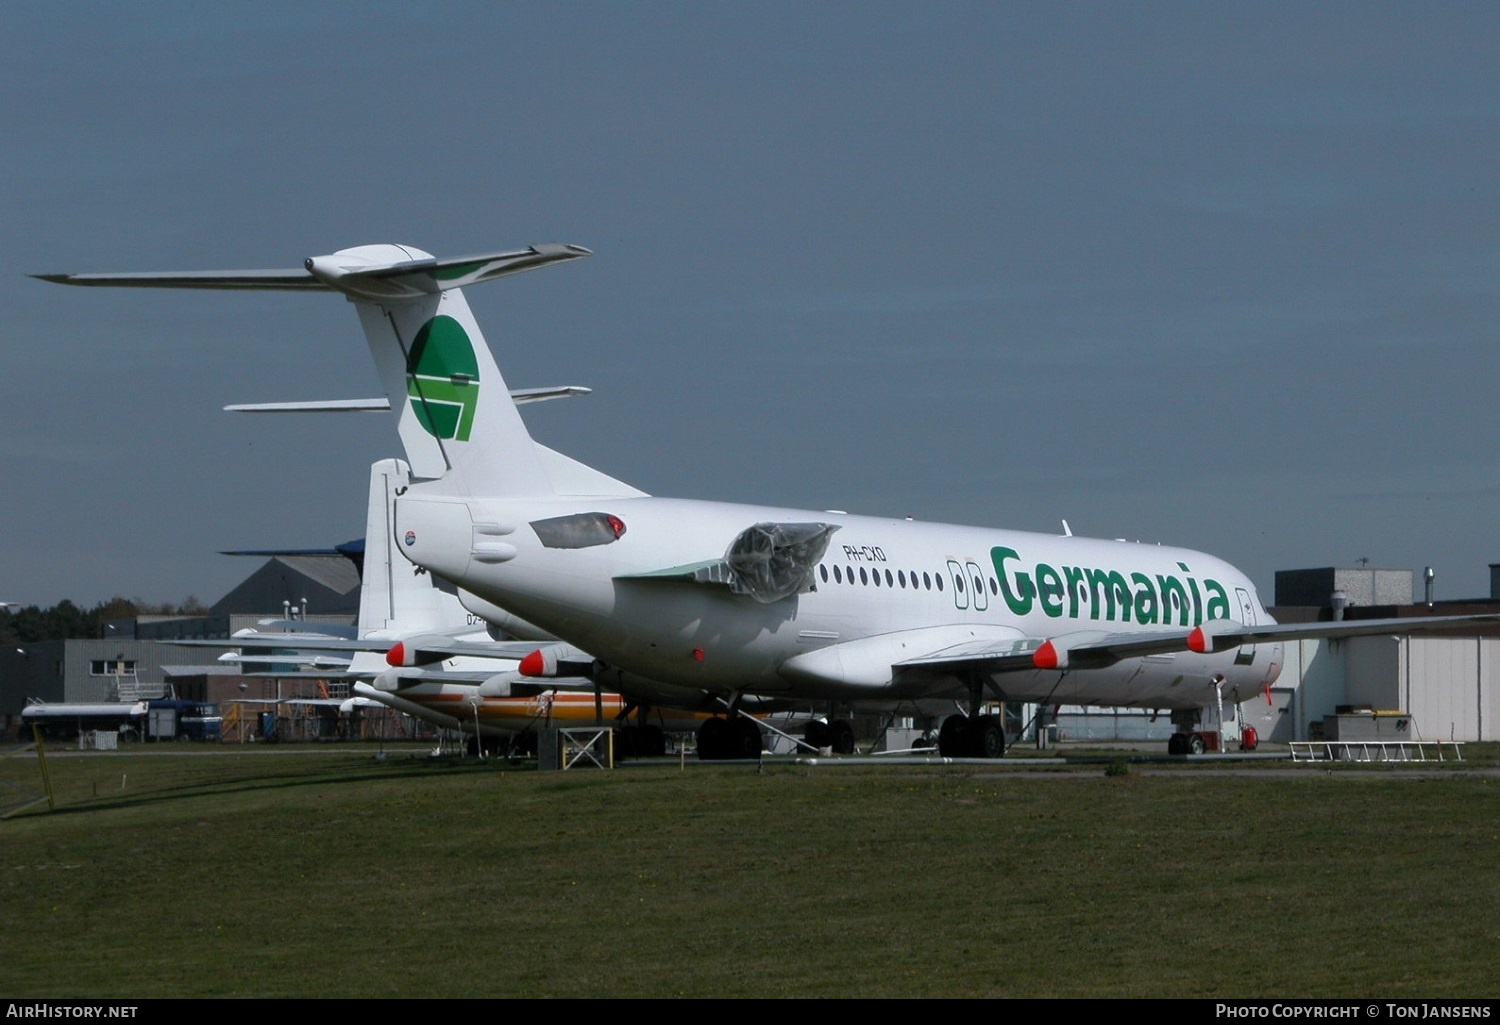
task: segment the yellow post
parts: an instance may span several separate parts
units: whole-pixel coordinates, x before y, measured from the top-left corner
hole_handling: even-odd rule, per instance
[[[50,811],[55,811],[55,801],[49,773],[45,758],[45,747],[42,736],[40,724],[33,722],[33,734],[45,790]]]

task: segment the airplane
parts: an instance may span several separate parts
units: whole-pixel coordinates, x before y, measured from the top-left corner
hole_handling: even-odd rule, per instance
[[[740,710],[746,695],[852,702],[952,699],[965,706],[939,730],[939,753],[946,757],[999,758],[1006,749],[1001,717],[982,713],[987,701],[1139,707],[1168,713],[1175,728],[1168,752],[1195,755],[1218,743],[1226,705],[1255,699],[1279,677],[1287,639],[1397,633],[1500,619],[1500,614],[1282,625],[1274,623],[1245,573],[1209,554],[1168,546],[815,511],[654,497],[539,444],[527,430],[461,290],[469,285],[591,255],[584,247],[550,243],[519,250],[441,260],[412,247],[383,244],[344,249],[286,270],[37,275],[70,285],[331,290],[345,296],[357,310],[411,465],[412,482],[396,500],[391,534],[404,558],[593,657],[601,674],[655,681],[723,696],[731,715],[704,724],[699,743],[713,750],[745,740],[758,729]],[[524,673],[545,674],[552,668],[544,651],[522,662]]]
[[[293,671],[267,671],[265,675],[351,680],[354,694],[443,728],[469,733],[472,750],[491,750],[501,741],[527,748],[540,727],[618,724],[618,746],[625,754],[665,754],[667,734],[693,732],[712,715],[716,702],[701,691],[653,689],[650,694],[607,692],[587,676],[593,659],[568,647],[502,640],[485,620],[462,606],[456,587],[399,557],[390,526],[397,494],[411,484],[408,467],[398,459],[383,459],[371,465],[365,544],[360,548],[362,588],[358,620],[351,636],[334,635],[325,624],[273,621],[271,630],[242,631],[229,641],[242,649],[220,659],[245,665],[294,664],[306,668]],[[544,650],[560,672],[545,680],[518,673],[520,660]],[[223,647],[225,641],[187,640],[182,646]],[[345,545],[333,550],[347,557],[354,553],[354,545]]]

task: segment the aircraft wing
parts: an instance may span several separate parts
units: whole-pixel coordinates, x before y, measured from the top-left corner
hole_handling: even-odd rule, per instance
[[[1225,652],[1244,644],[1310,639],[1419,633],[1500,623],[1500,613],[1248,626],[1231,620],[1212,620],[1194,628],[1174,627],[1133,632],[1078,630],[1048,637],[1028,636],[1015,628],[982,625],[930,627],[871,636],[828,646],[798,655],[782,664],[779,674],[790,679],[878,687],[905,673],[940,673],[949,677],[968,671],[995,673],[1103,668],[1124,659],[1182,652],[1203,653]]]
[[[1244,644],[1269,641],[1352,637],[1385,634],[1405,635],[1500,623],[1500,612],[1449,616],[1407,617],[1246,626],[1230,620],[1212,620],[1191,631],[1186,649],[1197,652],[1219,652]]]
[[[990,672],[1048,669],[1102,668],[1126,658],[1181,652],[1218,653],[1248,644],[1308,639],[1334,639],[1397,633],[1402,635],[1500,622],[1500,612],[1457,616],[1414,617],[1249,626],[1230,620],[1211,620],[1196,627],[1129,633],[1082,631],[1046,638],[1028,638],[1009,647],[971,642],[907,659],[896,665],[935,668],[972,668]]]
[[[364,640],[299,633],[258,633],[250,635],[215,639],[189,639],[169,640],[164,642],[174,646],[193,647],[237,648],[245,650],[266,650],[306,652],[336,652],[385,651],[393,644],[394,640]],[[292,661],[289,657],[280,661]]]
[[[301,633],[255,633],[218,639],[193,639],[166,641],[175,646],[233,648],[252,651],[273,651],[285,655],[267,661],[284,662],[308,661],[319,653],[340,652],[371,652],[386,653],[398,660],[392,664],[417,665],[461,656],[518,661],[538,649],[536,641],[467,641],[440,634],[399,637],[352,639],[319,636]]]
[[[271,652],[263,654],[239,654],[228,652],[218,658],[220,663],[246,665],[275,664],[296,664],[316,668],[347,669],[352,661],[347,657],[309,652],[300,652],[288,654],[279,654]]]

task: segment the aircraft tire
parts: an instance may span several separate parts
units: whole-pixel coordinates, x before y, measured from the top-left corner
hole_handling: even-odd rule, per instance
[[[829,724],[829,745],[835,754],[848,755],[855,753],[856,741],[852,724],[847,720],[837,720]]]
[[[1180,733],[1174,733],[1169,737],[1168,746],[1168,755],[1180,755],[1185,753],[1183,743],[1184,735]]]
[[[966,757],[965,730],[966,717],[956,714],[944,719],[939,730],[938,745],[939,754],[943,757]]]
[[[1188,737],[1187,742],[1187,753],[1195,755],[1201,755],[1205,753],[1206,749],[1206,745],[1202,737],[1195,733]]]
[[[466,741],[465,748],[468,755],[478,757],[490,757],[499,752],[499,741],[494,737],[469,735]]]
[[[697,739],[698,760],[722,760],[732,755],[726,749],[730,746],[726,742],[729,725],[727,720],[715,717],[707,720],[699,727]]]
[[[733,720],[733,731],[731,735],[733,743],[732,756],[738,758],[759,758],[762,749],[760,728],[753,719],[740,715]]]
[[[811,747],[819,749],[831,746],[829,724],[816,719],[809,722],[804,731],[804,739]]]
[[[975,721],[971,737],[975,757],[994,759],[1003,758],[1005,751],[1005,740],[1003,728],[997,716],[983,716]]]

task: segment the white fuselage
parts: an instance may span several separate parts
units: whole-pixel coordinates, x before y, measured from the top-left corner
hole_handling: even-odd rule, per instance
[[[824,699],[895,699],[963,694],[959,678],[927,666],[905,670],[901,660],[969,640],[1046,639],[1093,633],[1122,634],[1194,626],[1207,619],[1271,622],[1247,577],[1227,563],[1199,552],[1153,545],[794,510],[659,498],[567,499],[477,499],[430,492],[420,483],[396,503],[397,546],[409,558],[616,667],[659,680],[726,694],[746,692]],[[1230,701],[1252,698],[1280,670],[1280,645],[1264,645],[1210,655],[1186,652],[1127,659],[1106,668],[1010,671],[993,675],[993,688],[1009,700],[1124,705],[1165,709],[1206,707],[1215,701],[1214,686]],[[718,585],[644,575],[720,558],[739,531],[762,522],[831,524],[839,527],[816,569],[815,590],[764,604]],[[610,513],[626,525],[617,541],[583,548],[546,548],[529,524],[540,519],[584,512]]]

